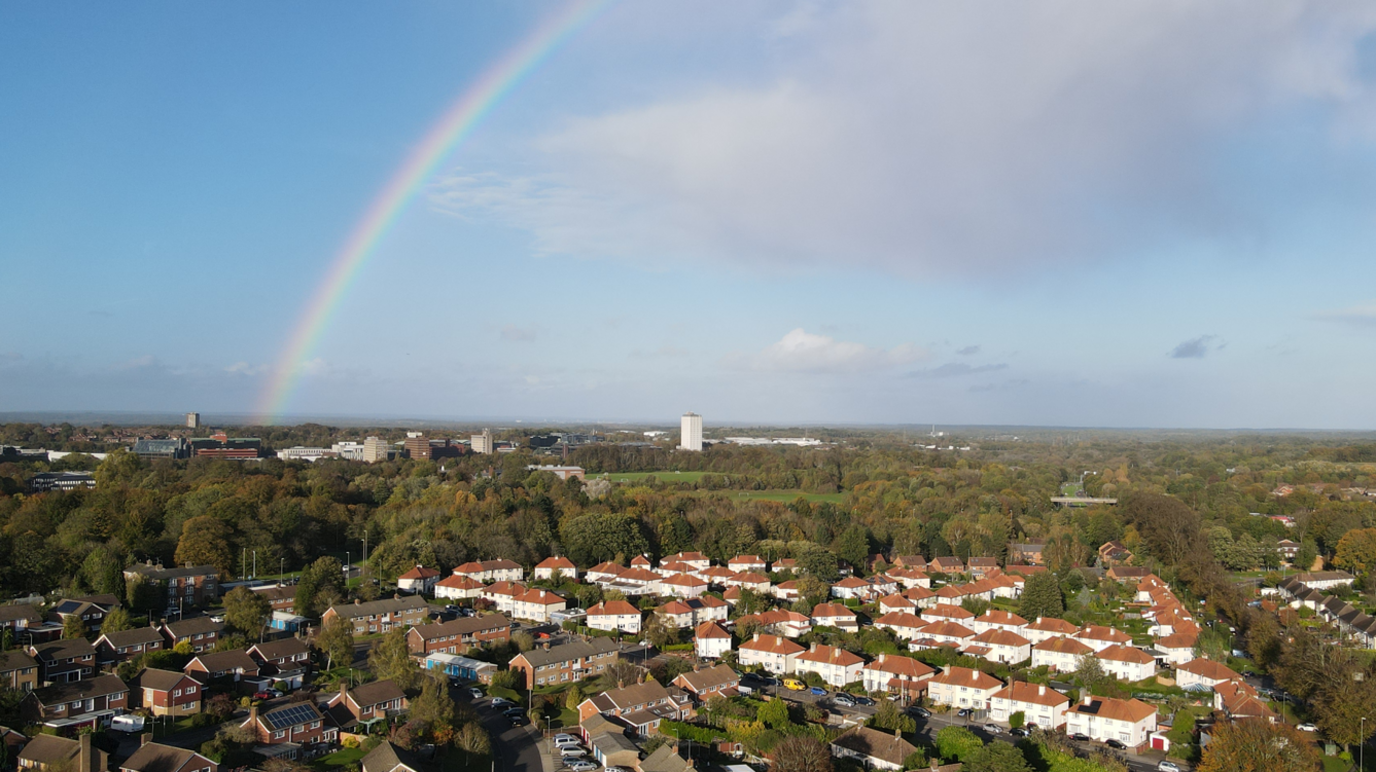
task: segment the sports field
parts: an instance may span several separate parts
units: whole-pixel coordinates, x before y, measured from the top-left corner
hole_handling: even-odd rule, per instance
[[[605,475],[612,483],[633,483],[640,482],[650,476],[656,476],[660,482],[680,482],[697,483],[706,472],[694,471],[681,472],[677,471],[655,471],[657,472],[615,473],[609,473]],[[600,474],[595,475],[589,474],[588,479],[605,476]]]

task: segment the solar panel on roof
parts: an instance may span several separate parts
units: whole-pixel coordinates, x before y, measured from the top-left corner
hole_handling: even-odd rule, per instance
[[[305,704],[280,709],[264,715],[271,727],[275,730],[314,720],[317,716],[312,706]]]

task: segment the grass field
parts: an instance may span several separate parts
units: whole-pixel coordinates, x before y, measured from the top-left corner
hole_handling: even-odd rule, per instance
[[[680,482],[697,483],[706,472],[690,471],[686,472],[672,471],[656,471],[658,472],[616,473],[609,473],[605,476],[613,483],[633,483],[642,481],[647,477],[654,475],[662,482]],[[590,479],[604,476],[589,474]]]

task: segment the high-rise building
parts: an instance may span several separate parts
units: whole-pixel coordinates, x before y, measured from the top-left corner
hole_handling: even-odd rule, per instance
[[[387,461],[389,457],[389,447],[386,441],[378,437],[370,436],[365,439],[363,447],[362,461],[369,463],[373,463]]]
[[[679,448],[684,450],[702,451],[702,417],[695,413],[690,412],[684,414],[681,419],[681,436]]]
[[[185,415],[186,425],[189,428],[200,428],[200,414],[197,412],[190,412]]]
[[[494,443],[492,434],[490,429],[484,429],[481,434],[471,436],[471,447],[473,452],[479,454],[490,454],[494,452]]]

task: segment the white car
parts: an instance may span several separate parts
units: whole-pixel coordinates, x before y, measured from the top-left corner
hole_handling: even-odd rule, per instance
[[[515,705],[510,701],[501,697],[494,697],[491,703],[492,707],[497,708],[509,705]]]
[[[468,693],[472,699],[476,700],[481,699],[484,695],[480,688],[472,687],[468,689]]]
[[[571,738],[563,739],[555,738],[552,745],[557,749],[561,750],[565,748],[574,747],[578,747],[582,744],[577,739]]]
[[[570,741],[577,742],[579,738],[573,735],[565,733],[556,734],[552,739],[556,745]]]
[[[1317,727],[1312,723],[1302,723],[1296,726],[1299,731],[1308,732],[1312,733],[1317,731]]]
[[[587,752],[582,748],[575,746],[566,746],[559,749],[561,758],[565,759],[580,758],[587,755]]]
[[[1157,768],[1158,772],[1181,772],[1180,767],[1175,763],[1168,761],[1162,761],[1158,763]]]
[[[568,762],[567,767],[573,772],[593,772],[598,769],[599,765],[595,762],[582,760]]]

